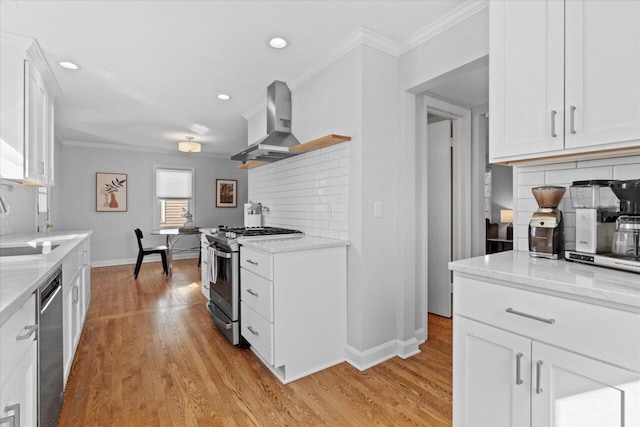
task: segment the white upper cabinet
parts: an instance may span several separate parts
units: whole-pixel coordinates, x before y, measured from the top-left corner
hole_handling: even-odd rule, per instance
[[[491,1],[490,7],[490,162],[504,162],[640,146],[640,66],[640,2],[631,1],[584,2],[580,1]]]
[[[55,97],[59,92],[59,87],[36,41],[28,38],[2,33],[0,39],[1,44],[0,55],[0,91],[2,95],[0,103],[0,178],[32,185],[53,185],[54,115],[54,105]]]
[[[577,148],[605,144],[632,142],[639,143],[640,137],[640,1],[566,1],[566,105],[565,148]]]

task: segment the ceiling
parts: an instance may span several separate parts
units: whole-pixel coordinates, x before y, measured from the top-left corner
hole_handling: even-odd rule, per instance
[[[277,79],[286,82],[297,78],[318,59],[360,28],[365,28],[398,43],[463,4],[464,0],[391,1],[66,1],[0,0],[0,27],[3,31],[37,38],[63,92],[56,101],[56,132],[64,141],[102,145],[133,146],[143,149],[176,150],[176,142],[190,135],[203,144],[203,154],[226,157],[240,150],[247,144],[246,122],[241,116],[266,96],[266,85]],[[290,45],[281,51],[270,48],[266,42],[276,35],[287,39]],[[77,71],[65,70],[56,64],[64,60],[76,63],[82,68]],[[231,95],[232,99],[225,102],[216,98],[221,92]]]

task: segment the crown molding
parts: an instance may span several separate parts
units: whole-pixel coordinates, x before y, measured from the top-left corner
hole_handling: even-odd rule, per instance
[[[478,13],[487,8],[489,4],[488,0],[468,0],[460,6],[398,43],[365,28],[360,28],[348,36],[311,65],[298,77],[288,82],[288,86],[292,91],[360,45],[366,45],[397,58]],[[266,109],[266,96],[241,116],[248,120],[262,110]]]
[[[489,7],[489,0],[469,0],[461,5],[425,27],[406,38],[397,45],[398,53],[398,57],[419,46],[429,40],[439,35],[463,21]]]
[[[40,72],[46,84],[49,94],[56,96],[60,95],[62,91],[58,84],[54,74],[37,40],[32,38],[10,33],[0,33],[0,42],[5,45],[23,50],[27,59],[33,63]]]
[[[229,160],[230,156],[220,154],[206,153],[201,152],[199,153],[184,153],[180,152],[176,149],[170,149],[155,147],[134,146],[122,144],[115,144],[69,140],[65,140],[60,143],[64,146],[76,147],[94,149],[103,149],[134,152],[145,152],[157,154],[163,154],[189,156],[193,156]]]

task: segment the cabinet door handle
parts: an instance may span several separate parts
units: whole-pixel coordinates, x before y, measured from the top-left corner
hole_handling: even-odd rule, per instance
[[[254,330],[252,326],[248,326],[248,328],[247,329],[253,334],[257,336],[259,336],[259,332],[255,330]]]
[[[551,113],[551,137],[555,138],[556,136],[557,138],[556,129],[556,118],[557,112],[556,110],[552,110]]]
[[[575,128],[575,113],[576,107],[574,106],[570,106],[570,132],[571,134],[575,134],[576,133]]]
[[[72,289],[72,294],[73,302],[76,303],[79,301],[79,290],[78,286],[74,286]]]
[[[35,325],[25,326],[24,330],[28,330],[27,332],[23,334],[16,337],[16,341],[26,340],[29,339],[37,330],[38,326],[37,324]]]
[[[543,390],[541,386],[541,366],[543,365],[543,361],[538,361],[536,364],[536,394],[541,394]]]
[[[506,311],[508,313],[528,318],[546,323],[550,324],[554,324],[555,323],[555,319],[551,318],[551,319],[544,318],[515,310],[511,308],[507,308]]]
[[[20,404],[16,404],[12,405],[8,405],[4,408],[5,412],[13,411],[13,415],[2,418],[0,418],[0,424],[4,423],[8,423],[9,427],[20,427]]]
[[[523,353],[518,353],[516,356],[516,385],[520,385],[524,382],[523,381],[521,377],[521,360],[523,356]]]
[[[247,292],[252,295],[256,297],[260,296],[259,295],[259,294],[251,289],[247,289]]]
[[[257,267],[258,264],[259,263],[250,259],[247,259],[247,262],[253,265],[256,265]]]

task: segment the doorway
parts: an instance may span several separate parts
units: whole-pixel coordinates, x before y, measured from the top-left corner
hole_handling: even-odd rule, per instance
[[[471,199],[470,171],[471,165],[471,110],[448,102],[424,95],[426,132],[423,169],[422,173],[425,191],[423,198],[425,216],[424,220],[424,241],[426,258],[423,265],[427,288],[425,304],[428,312],[445,317],[452,317],[452,275],[448,268],[448,261],[470,257],[471,217],[470,213]]]

